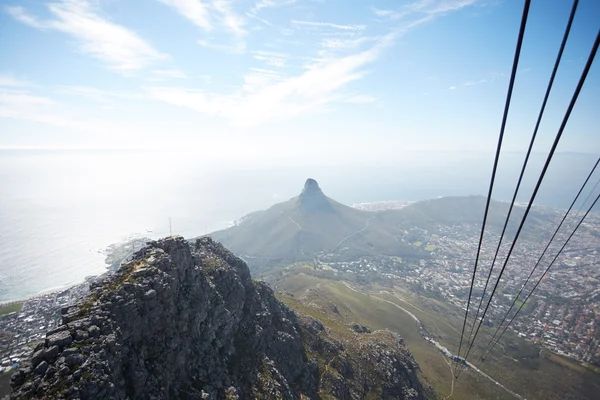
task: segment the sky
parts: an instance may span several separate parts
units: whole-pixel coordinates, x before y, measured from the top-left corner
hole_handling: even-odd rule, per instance
[[[406,152],[494,152],[497,140],[523,6],[518,0],[428,0],[402,1],[362,0],[3,0],[0,9],[0,148],[128,149],[133,148],[189,150],[209,160],[261,160],[268,163],[331,160],[390,160]],[[524,151],[530,138],[572,5],[566,0],[532,1],[503,148],[507,151]],[[600,27],[600,1],[581,0],[534,151],[546,151],[557,131]],[[557,151],[599,153],[600,60],[595,61]]]

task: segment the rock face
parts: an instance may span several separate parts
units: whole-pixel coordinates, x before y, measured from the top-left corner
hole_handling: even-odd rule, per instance
[[[363,384],[353,383],[360,374],[356,371],[340,377],[341,382],[321,386],[321,375],[327,367],[319,364],[322,352],[340,351],[335,341],[329,339],[320,321],[299,317],[279,301],[265,283],[252,281],[246,264],[208,237],[191,244],[176,236],[148,244],[114,274],[92,287],[89,295],[75,306],[62,310],[63,324],[46,334],[46,340],[36,347],[27,366],[13,375],[11,399],[253,399],[317,399],[325,395],[341,398],[359,398],[366,392]],[[414,372],[418,368],[408,353],[397,346],[392,352],[388,346],[375,341],[370,351],[358,357],[361,362],[370,363],[377,374],[389,389],[382,398],[423,398],[423,390]],[[344,355],[338,355],[339,362],[344,363]],[[399,364],[396,355],[401,355],[402,360]]]
[[[298,202],[300,209],[307,212],[328,213],[334,212],[334,208],[330,201],[321,190],[316,180],[308,178],[306,181],[303,189],[298,198]]]

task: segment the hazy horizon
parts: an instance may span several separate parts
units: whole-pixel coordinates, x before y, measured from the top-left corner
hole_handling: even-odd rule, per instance
[[[424,153],[413,153],[397,159],[395,164],[379,165],[358,162],[327,166],[293,165],[268,167],[243,163],[212,165],[199,155],[183,158],[181,153],[125,151],[10,151],[0,151],[0,259],[0,301],[28,296],[49,288],[80,281],[87,275],[102,273],[105,267],[103,255],[97,251],[132,236],[164,236],[168,234],[170,216],[174,233],[190,237],[225,228],[233,221],[253,211],[264,209],[298,195],[307,178],[315,178],[326,195],[345,204],[392,200],[424,200],[441,196],[486,195],[492,160],[488,155],[475,154],[452,157],[423,157]],[[567,208],[576,187],[582,183],[595,160],[592,155],[556,155],[536,203]],[[500,166],[494,199],[510,200],[519,164],[508,156]],[[525,180],[520,201],[528,196],[532,188],[532,179],[544,158],[533,155],[530,171]]]

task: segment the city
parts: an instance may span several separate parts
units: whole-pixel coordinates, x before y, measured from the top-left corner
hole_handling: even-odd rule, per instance
[[[562,252],[509,328],[516,334],[534,343],[539,343],[553,352],[584,362],[600,364],[600,343],[596,335],[600,325],[600,271],[596,268],[600,261],[600,216],[591,213]],[[461,224],[454,226],[440,226],[437,234],[415,227],[404,232],[400,240],[431,251],[431,259],[405,260],[400,257],[365,257],[352,261],[337,261],[335,255],[324,255],[315,262],[315,266],[333,277],[354,279],[359,282],[384,281],[403,281],[417,291],[422,291],[429,296],[441,298],[465,311],[481,225]],[[548,220],[537,235],[525,235],[520,238],[507,265],[486,316],[484,323],[495,328],[515,302],[507,320],[509,321],[552,260],[574,226],[569,216],[565,225],[570,230],[564,235],[562,228],[557,237],[558,245],[551,245],[517,300],[515,299],[559,222],[554,219]],[[475,318],[501,232],[492,230],[484,235],[469,314],[471,319]],[[481,309],[482,315],[499,272],[505,260],[502,256],[511,245],[505,239],[500,249]]]

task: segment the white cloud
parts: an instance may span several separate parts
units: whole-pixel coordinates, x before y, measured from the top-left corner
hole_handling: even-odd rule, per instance
[[[244,18],[234,10],[232,3],[228,0],[158,0],[161,2],[173,8],[180,14],[192,22],[206,31],[214,32],[218,28],[224,29],[232,35],[236,42],[234,46],[220,43],[214,43],[214,40],[201,39],[197,42],[205,47],[231,52],[231,48],[235,48],[237,53],[245,51],[246,46],[243,39],[248,33],[244,28],[246,22]]]
[[[109,64],[114,69],[122,71],[130,71],[140,69],[169,56],[159,52],[135,33],[120,25],[111,22],[103,18],[93,10],[88,2],[81,0],[65,0],[55,3],[50,3],[48,7],[55,19],[41,21],[32,16],[28,15],[22,7],[13,7],[8,9],[9,13],[18,20],[34,27],[60,31],[72,36],[80,42],[80,46],[83,51]]]
[[[395,14],[395,11],[386,9],[382,9],[374,8],[372,9],[375,14],[380,17],[389,17]]]
[[[484,0],[417,0],[403,5],[397,9],[381,9],[373,8],[373,11],[376,16],[386,19],[393,20],[397,20],[417,14],[422,14],[434,16],[441,15],[467,7],[483,1]]]
[[[450,90],[454,90],[457,88],[455,86],[451,86],[447,89]]]
[[[219,51],[226,53],[237,54],[241,54],[245,52],[246,48],[244,43],[229,44],[225,43],[219,43],[213,40],[201,40],[203,39],[197,41],[198,44],[203,47]]]
[[[85,86],[61,86],[54,92],[56,93],[66,95],[71,95],[83,97],[101,102],[108,102],[113,103],[115,99],[141,99],[144,97],[139,94],[129,92],[111,91]]]
[[[32,94],[27,91],[0,89],[0,118],[8,118],[20,120],[27,120],[90,133],[99,133],[106,129],[106,124],[100,121],[86,121],[71,117],[65,109],[58,103],[52,99]]]
[[[361,31],[366,29],[366,25],[343,25],[325,22],[319,22],[296,20],[292,20],[290,24],[301,27],[326,28],[331,28],[348,31]]]
[[[221,14],[221,18],[223,25],[229,29],[236,38],[240,39],[247,35],[247,31],[243,27],[245,24],[245,20],[241,16],[234,12],[229,1],[225,0],[213,0],[213,8]]]
[[[260,0],[255,4],[250,13],[250,14],[254,15],[258,13],[262,9],[279,7],[294,4],[299,0]]]
[[[0,87],[28,87],[35,86],[32,82],[14,77],[13,75],[0,74]]]
[[[19,6],[8,6],[4,9],[6,9],[7,13],[11,15],[15,19],[23,23],[31,26],[37,28],[44,28],[43,24],[33,17],[27,14],[24,8]]]
[[[245,13],[246,16],[252,19],[258,20],[259,21],[265,25],[272,28],[275,25],[265,19],[259,17],[255,14],[251,13]]]
[[[347,39],[335,37],[324,37],[321,42],[321,46],[325,49],[334,51],[343,50],[348,50],[357,48],[364,44],[377,40],[377,38],[368,37],[364,37],[352,38]]]
[[[204,1],[200,0],[157,0],[162,3],[173,8],[183,16],[191,21],[196,25],[206,30],[210,30],[212,27],[208,7]]]
[[[489,81],[486,79],[481,79],[477,81],[469,81],[465,82],[464,86],[472,86],[480,84],[486,83]]]
[[[160,70],[155,70],[151,71],[156,75],[161,77],[170,78],[183,79],[187,79],[188,77],[184,72],[178,69],[162,69]]]
[[[289,59],[289,55],[284,53],[279,52],[265,51],[253,51],[253,58],[260,61],[264,62],[267,66],[277,68],[282,68],[286,67],[288,59]]]
[[[230,95],[176,87],[146,87],[148,94],[154,99],[191,109],[198,112],[227,118],[237,125],[254,125],[267,122],[284,120],[310,114],[328,111],[327,106],[335,102],[350,100],[367,102],[368,98],[344,95],[342,89],[349,83],[360,79],[365,75],[364,67],[373,62],[380,56],[382,49],[391,43],[393,37],[389,36],[382,39],[374,46],[364,51],[342,57],[332,58],[314,62],[308,70],[296,76],[286,78],[277,71],[256,69],[250,71],[244,78],[244,86],[238,91]]]

